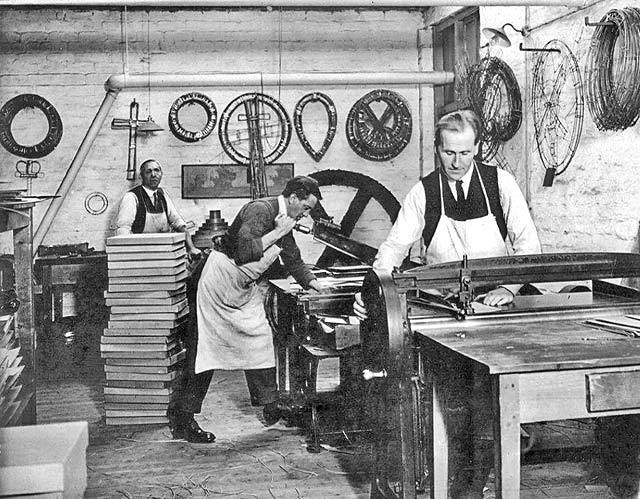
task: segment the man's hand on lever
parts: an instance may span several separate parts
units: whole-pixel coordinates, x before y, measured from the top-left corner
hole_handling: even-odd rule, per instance
[[[506,305],[512,302],[514,298],[514,294],[509,290],[503,287],[499,287],[492,290],[485,295],[483,299],[483,304],[490,306],[497,306]]]

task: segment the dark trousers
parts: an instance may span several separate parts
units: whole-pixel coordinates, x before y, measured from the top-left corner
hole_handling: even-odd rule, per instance
[[[451,482],[450,495],[452,499],[469,498],[482,498],[482,492],[493,466],[493,433],[491,381],[487,372],[481,370],[470,363],[455,366],[449,374],[459,381],[448,404],[449,418],[451,422],[452,452],[451,458],[454,475]]]

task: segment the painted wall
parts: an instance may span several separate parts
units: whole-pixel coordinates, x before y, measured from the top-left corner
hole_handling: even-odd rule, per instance
[[[105,95],[104,84],[110,74],[210,74],[218,72],[337,72],[416,71],[420,63],[418,32],[424,25],[421,11],[340,11],[202,10],[95,10],[7,9],[0,12],[0,104],[21,93],[37,93],[55,105],[64,123],[63,139],[53,152],[41,160],[44,177],[31,181],[33,194],[54,194]],[[170,193],[185,219],[193,221],[196,228],[205,222],[211,210],[219,210],[229,224],[246,199],[181,199],[181,165],[231,163],[222,148],[216,130],[201,142],[187,143],[178,140],[168,128],[167,116],[172,103],[186,92],[198,91],[207,94],[217,106],[218,119],[230,101],[247,92],[263,92],[281,101],[291,119],[298,99],[311,91],[323,91],[334,100],[338,114],[337,134],[325,157],[318,164],[302,149],[294,130],[289,147],[277,162],[294,163],[297,175],[329,169],[351,170],[372,177],[392,191],[399,201],[420,175],[420,93],[416,86],[391,88],[405,96],[413,115],[413,135],[409,145],[398,157],[386,162],[370,162],[353,153],[345,137],[345,118],[355,101],[378,86],[303,87],[171,88],[121,92],[117,99],[43,243],[47,245],[83,242],[102,250],[104,238],[112,234],[119,197],[135,183],[126,181],[128,130],[111,130],[112,118],[128,118],[132,98],[140,104],[140,119],[150,114],[166,131],[139,136],[137,143],[138,163],[153,156],[164,164],[163,187]],[[370,203],[352,237],[377,246],[391,225],[378,203]],[[22,111],[13,122],[14,135],[23,146],[39,142],[47,130],[46,122],[38,110]],[[325,207],[339,222],[355,191],[332,188]],[[26,180],[13,177],[17,158],[1,148],[2,178],[7,188],[26,187]],[[106,213],[90,215],[83,204],[91,192],[102,192],[110,202]],[[49,202],[42,203],[34,212],[36,227]],[[309,252],[319,254],[322,246],[308,242]]]
[[[612,9],[622,9],[631,5],[620,1],[596,1],[581,9],[531,7],[527,8],[485,8],[481,10],[481,23],[486,26],[499,26],[509,21],[517,27],[528,25],[532,33],[526,38],[507,27],[507,33],[513,42],[510,48],[492,49],[492,54],[503,58],[512,68],[521,86],[523,97],[523,126],[514,139],[505,146],[504,154],[521,184],[527,190],[533,215],[538,228],[544,251],[638,251],[638,216],[640,205],[637,182],[637,159],[640,155],[639,126],[635,125],[623,131],[599,131],[588,108],[586,89],[590,76],[586,71],[585,64],[595,27],[585,26],[585,17],[589,16],[591,22],[598,21]],[[565,172],[555,177],[552,187],[543,187],[545,170],[538,154],[531,101],[532,93],[533,70],[540,53],[520,51],[518,46],[522,41],[525,48],[543,47],[551,39],[558,39],[567,44],[577,59],[585,92],[584,114],[582,135],[574,157]],[[565,113],[572,115],[574,109],[564,106]]]
[[[431,24],[458,10],[451,8],[422,11],[375,11],[357,10],[323,11],[211,10],[151,10],[89,10],[7,9],[0,12],[0,104],[18,94],[32,92],[47,98],[57,109],[65,123],[61,144],[41,162],[45,176],[33,181],[34,194],[54,194],[104,96],[103,84],[109,75],[127,70],[133,74],[176,73],[332,71],[411,71],[431,68]],[[230,101],[244,92],[263,91],[281,101],[291,117],[296,102],[306,93],[319,90],[331,95],[338,109],[338,133],[326,156],[317,164],[304,152],[294,132],[290,146],[279,161],[294,163],[297,174],[329,169],[344,169],[366,174],[386,186],[400,200],[422,173],[431,170],[432,109],[430,88],[395,87],[409,101],[413,115],[413,135],[409,146],[394,160],[379,163],[363,160],[350,149],[344,133],[345,117],[355,101],[373,88],[335,86],[319,88],[181,88],[121,93],[109,114],[90,153],[43,244],[86,242],[100,250],[105,236],[110,235],[119,197],[133,184],[124,180],[127,161],[127,130],[111,130],[111,119],[128,117],[131,99],[139,101],[141,117],[150,114],[166,131],[138,138],[138,158],[159,157],[165,166],[164,184],[186,218],[199,227],[216,208],[229,222],[246,199],[180,200],[182,164],[229,163],[215,132],[200,143],[187,144],[176,139],[167,128],[167,113],[173,101],[185,92],[202,91],[215,101],[219,116]],[[584,16],[598,21],[608,10],[628,6],[620,0],[593,1],[583,9],[536,7],[482,7],[480,13],[482,26],[527,25],[533,30],[528,38],[506,29],[514,44],[509,48],[490,47],[491,53],[505,60],[515,72],[523,98],[523,125],[501,152],[528,197],[545,251],[638,251],[638,203],[635,162],[640,152],[638,124],[622,132],[598,132],[585,103],[583,135],[572,163],[551,187],[542,187],[544,171],[536,150],[531,103],[532,70],[537,53],[518,51],[520,40],[528,47],[540,47],[553,37],[564,41],[576,53],[584,81],[584,65],[593,29],[584,25]],[[372,205],[354,231],[354,238],[377,246],[390,226],[381,210]],[[22,143],[36,142],[46,131],[41,118],[24,112],[14,120],[13,130]],[[0,148],[3,187],[25,187],[26,181],[14,177],[15,157]],[[103,215],[90,215],[84,208],[85,197],[96,190],[107,195],[109,208]],[[326,205],[339,221],[353,193],[335,189]],[[46,202],[35,210],[36,226],[46,208]],[[312,255],[320,250],[305,242]]]

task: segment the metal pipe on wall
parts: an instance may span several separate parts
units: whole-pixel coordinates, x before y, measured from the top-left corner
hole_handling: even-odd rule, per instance
[[[107,90],[121,90],[127,88],[167,87],[187,87],[192,86],[225,87],[248,86],[258,87],[265,86],[350,85],[414,85],[423,84],[440,85],[454,82],[454,73],[442,71],[419,72],[361,73],[262,73],[222,73],[206,75],[177,75],[173,74],[159,75],[139,75],[119,74],[110,76],[104,85]]]
[[[18,6],[57,7],[86,7],[90,8],[111,7],[136,7],[147,8],[151,7],[170,8],[190,7],[201,8],[313,8],[331,10],[346,8],[390,9],[407,8],[421,8],[439,6],[445,7],[458,6],[548,6],[582,7],[588,0],[340,0],[333,2],[326,0],[58,0],[0,0],[0,6]]]
[[[33,240],[32,254],[35,257],[38,248],[42,243],[54,219],[65,200],[65,199],[101,128],[108,115],[111,108],[117,97],[119,90],[109,89],[106,94],[77,151],[73,159],[66,172],[64,177],[55,194],[57,197],[53,198],[34,235]]]
[[[450,72],[398,72],[396,73],[287,73],[283,74],[271,73],[225,73],[206,75],[137,75],[119,74],[110,76],[105,83],[106,95],[63,179],[56,192],[56,196],[50,204],[34,235],[34,254],[42,243],[54,219],[61,207],[96,137],[120,91],[129,88],[209,86],[258,86],[323,85],[348,85],[387,84],[406,85],[427,84],[436,85],[454,82],[454,74]]]

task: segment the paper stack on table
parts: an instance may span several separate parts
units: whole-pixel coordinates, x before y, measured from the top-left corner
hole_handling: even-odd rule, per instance
[[[106,242],[109,284],[105,296],[106,305],[110,307],[109,323],[101,339],[101,355],[104,360],[106,379],[104,390],[106,423],[115,425],[168,423],[167,408],[180,381],[185,353],[178,338],[188,319],[189,310],[186,295],[187,259],[183,233],[160,233],[156,234],[133,234],[108,238]]]

